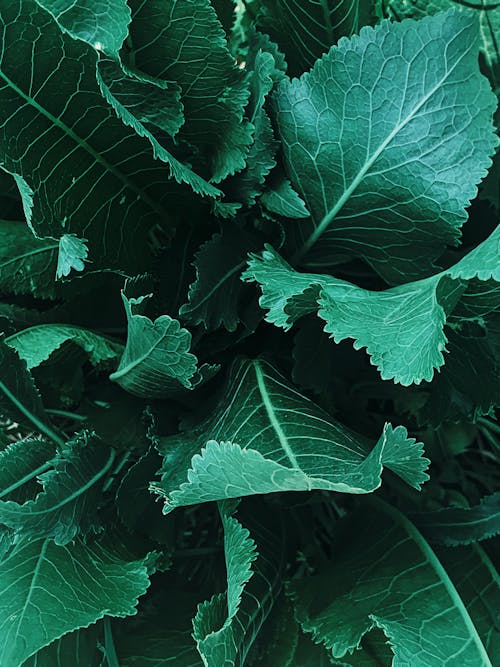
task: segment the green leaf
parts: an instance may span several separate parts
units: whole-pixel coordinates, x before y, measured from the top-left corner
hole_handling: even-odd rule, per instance
[[[299,219],[304,218],[308,218],[310,214],[304,202],[298,194],[293,188],[290,182],[281,172],[277,177],[272,180],[270,185],[270,189],[266,190],[260,199],[265,208],[271,212],[286,217]]]
[[[98,71],[100,79],[118,108],[123,107],[141,124],[152,129],[161,130],[171,136],[175,135],[184,122],[183,108],[180,99],[181,92],[180,87],[176,84],[151,77],[133,70],[110,59],[100,58],[98,65]],[[155,140],[151,137],[151,143],[155,146]]]
[[[196,356],[189,351],[191,346],[191,334],[180,326],[179,322],[167,315],[160,316],[154,322],[145,316],[134,312],[144,301],[147,297],[129,298],[123,292],[122,296],[127,316],[128,326],[127,344],[117,371],[110,375],[110,379],[118,383],[123,389],[136,396],[147,398],[158,398],[165,397],[184,389],[192,389],[210,376],[217,369],[206,365],[198,369]]]
[[[500,9],[495,3],[482,0],[472,0],[472,2],[458,2],[454,0],[389,0],[388,5],[389,11],[396,17],[400,19],[407,18],[423,18],[424,16],[447,10],[452,7],[459,11],[477,16],[480,24],[480,48],[485,58],[487,65],[494,70],[499,60],[498,39],[500,32]]]
[[[0,523],[14,530],[18,539],[46,537],[50,537],[59,545],[64,545],[70,542],[79,534],[84,534],[99,528],[99,523],[94,515],[100,500],[103,484],[115,457],[114,451],[105,447],[96,439],[84,434],[66,444],[50,463],[52,469],[37,476],[43,488],[34,498],[21,503],[10,500],[0,502]]]
[[[452,581],[464,602],[485,647],[494,665],[498,664],[500,653],[500,632],[498,626],[498,611],[500,607],[500,577],[494,565],[483,549],[478,544],[465,547],[439,548],[437,554],[441,562],[449,573]]]
[[[461,259],[456,265],[431,277],[382,291],[369,291],[328,275],[300,273],[294,270],[270,247],[259,256],[251,256],[248,269],[242,275],[242,280],[259,282],[262,289],[261,306],[269,311],[265,319],[286,330],[301,316],[317,311],[319,317],[326,322],[324,329],[338,343],[349,338],[353,339],[355,349],[365,348],[373,363],[379,370],[383,379],[393,379],[397,382],[406,385],[432,379],[435,369],[439,369],[446,361],[443,354],[447,340],[444,330],[446,319],[455,306],[471,279],[500,281],[500,262],[498,252],[500,233],[499,226],[489,237]],[[491,310],[491,305],[486,303],[487,311]]]
[[[80,347],[88,354],[90,362],[96,366],[117,360],[123,352],[123,346],[97,333],[75,326],[59,324],[42,324],[37,326],[26,328],[6,338],[5,343],[15,349],[20,358],[25,361],[29,370],[37,367],[45,361],[57,350],[66,343],[70,342]]]
[[[469,15],[454,10],[415,22],[410,20],[397,24],[385,21],[375,28],[364,28],[359,36],[341,42],[299,79],[281,83],[275,97],[277,127],[282,140],[286,171],[311,213],[311,223],[300,227],[302,240],[295,259],[303,257],[317,266],[332,264],[336,255],[365,258],[388,282],[400,283],[407,278],[424,276],[447,244],[456,244],[467,215],[465,210],[477,192],[477,184],[485,175],[498,142],[492,120],[497,101],[477,64],[479,26]]]
[[[130,10],[125,0],[80,0],[76,3],[72,0],[36,0],[37,3],[51,14],[63,30],[67,32],[71,37],[82,40],[93,47],[98,51],[117,57],[120,49],[128,33],[128,27],[130,20]]]
[[[0,497],[5,498],[6,496],[19,502],[23,502],[26,498],[26,490],[31,491],[32,487],[29,483],[33,481],[40,474],[48,469],[56,453],[54,442],[32,438],[27,438],[9,443],[0,453]]]
[[[318,2],[311,0],[297,0],[292,3],[281,0],[260,0],[261,11],[257,18],[259,27],[270,35],[278,44],[285,55],[290,68],[290,74],[297,75],[309,68],[343,36],[350,36],[359,32],[362,27],[373,22],[374,17],[372,0],[325,0]]]
[[[1,220],[0,225],[0,291],[5,294],[31,294],[44,298],[53,298],[55,294],[55,282],[58,248],[58,243],[53,239],[37,239],[24,222]]]
[[[469,508],[457,507],[451,507],[433,511],[417,513],[413,515],[412,519],[419,529],[430,542],[451,546],[464,545],[489,538],[500,533],[500,493],[495,493],[484,497],[478,505]]]
[[[152,0],[145,2],[134,0],[129,3],[132,9],[132,19],[129,42],[132,47],[127,59],[141,72],[163,80],[177,82],[182,90],[181,100],[184,108],[186,121],[179,133],[180,138],[197,145],[210,169],[211,180],[218,182],[245,166],[245,159],[251,140],[251,125],[243,119],[243,113],[248,97],[243,71],[238,68],[228,49],[223,29],[209,0],[174,0],[166,5],[162,0]]]
[[[56,272],[56,278],[60,279],[69,275],[72,270],[79,271],[83,271],[85,267],[85,262],[87,261],[88,253],[87,243],[85,239],[81,239],[73,234],[63,234],[59,240],[59,245],[58,260]]]
[[[203,244],[195,255],[196,279],[189,288],[188,302],[180,308],[179,313],[182,319],[193,325],[203,324],[206,329],[212,331],[223,326],[229,331],[235,331],[240,321],[239,309],[242,293],[240,276],[245,266],[245,261],[249,248],[262,248],[260,239],[256,235],[232,222],[231,224],[223,224],[221,232],[214,235],[210,240]]]
[[[260,50],[252,57],[253,62],[248,62],[251,55],[247,57],[246,67],[248,71],[248,84],[250,92],[250,97],[246,112],[254,128],[253,140],[248,152],[245,169],[224,183],[224,189],[229,200],[240,202],[247,206],[253,206],[258,196],[262,194],[264,181],[276,164],[275,155],[279,146],[275,140],[271,121],[264,106],[278,75],[278,71],[273,54]]]
[[[475,421],[482,415],[488,414],[490,410],[500,403],[499,365],[500,359],[498,352],[500,348],[500,318],[496,316],[484,318],[484,328],[478,324],[467,322],[460,322],[460,317],[457,312],[457,318],[461,330],[448,329],[448,336],[446,363],[439,374],[435,376],[429,387],[428,399],[422,411],[422,418],[436,425],[448,421],[462,421],[464,417],[468,420]],[[465,293],[462,302],[457,310],[464,311],[463,306],[466,299],[474,294]]]
[[[131,127],[139,136],[147,139],[152,146],[154,158],[161,160],[169,166],[171,174],[178,183],[186,183],[192,188],[194,192],[212,197],[220,195],[220,191],[194,172],[188,165],[181,162],[159,141],[147,125],[149,118],[147,111],[149,103],[148,98],[154,95],[158,96],[159,91],[168,87],[161,84],[154,85],[154,79],[143,74],[138,74],[128,69],[124,70],[121,66],[111,61],[99,61],[97,72],[97,80],[103,96],[126,126]],[[171,112],[175,124],[172,128],[174,131],[180,120],[178,116],[180,103],[178,93],[173,85],[174,97],[170,96],[170,102],[174,107]],[[141,107],[137,110],[134,105],[137,94],[142,97]],[[156,100],[156,104],[165,105],[165,100],[160,101]],[[160,122],[164,122],[165,118],[160,117]],[[155,104],[154,99],[150,104]]]
[[[40,395],[28,370],[24,361],[0,338],[0,417],[14,420],[26,426],[33,427],[39,432],[45,435],[54,442],[61,444],[61,439],[48,424],[48,420],[44,411]]]
[[[83,630],[78,630],[68,634],[39,651],[33,656],[23,663],[21,667],[69,667],[102,667],[102,653],[98,647],[100,632],[99,626],[94,625]]]
[[[267,363],[261,360],[241,360],[235,364],[222,400],[209,418],[193,430],[160,440],[159,448],[164,457],[161,481],[153,484],[151,488],[165,497],[165,513],[179,506],[235,497],[284,491],[301,491],[320,489],[350,493],[369,493],[380,486],[382,469],[385,464],[411,485],[418,488],[428,478],[424,471],[429,462],[422,455],[422,445],[409,437],[404,427],[387,424],[373,449],[369,440],[355,433],[330,417],[325,411],[301,394]]]
[[[156,224],[168,232],[172,224],[168,210],[174,196],[176,207],[184,189],[169,180],[169,170],[173,178],[180,178],[174,166],[170,169],[154,157],[150,142],[122,123],[113,109],[103,98],[96,78],[97,54],[95,50],[61,32],[57,23],[32,0],[17,0],[2,5],[3,42],[10,47],[4,51],[0,63],[0,151],[4,167],[17,177],[28,221],[37,236],[59,238],[65,234],[71,234],[88,239],[89,257],[95,268],[138,270],[148,264],[151,251],[146,233]],[[12,135],[18,137],[15,142],[9,141]]]
[[[284,564],[283,556],[284,532],[280,517],[269,517],[262,522],[254,517],[250,518],[251,532],[232,514],[233,503],[221,503],[220,509],[224,532],[224,549],[227,577],[227,594],[215,594],[209,601],[199,605],[197,614],[193,621],[193,634],[205,667],[243,667],[248,652],[262,624],[270,612],[281,589]]]
[[[361,510],[342,525],[336,540],[336,559],[313,577],[293,582],[291,592],[295,602],[297,618],[305,631],[312,633],[314,640],[323,642],[336,658],[341,658],[357,647],[361,638],[374,627],[380,627],[389,638],[395,655],[393,664],[432,667],[441,665],[451,658],[462,666],[493,665],[490,658],[466,607],[442,564],[414,526],[398,511],[379,501],[370,511]]]
[[[24,540],[17,543],[0,564],[0,607],[2,620],[0,624],[0,665],[20,665],[33,654],[68,632],[90,625],[106,615],[123,617],[134,614],[138,597],[144,594],[149,584],[148,569],[148,556],[138,560],[120,548],[120,543],[108,539],[86,544],[78,540],[66,546],[58,546],[48,539]]]

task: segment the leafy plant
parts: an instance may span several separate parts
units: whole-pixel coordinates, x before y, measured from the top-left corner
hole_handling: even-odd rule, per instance
[[[104,0],[76,3],[63,0],[0,0],[0,201],[0,664],[7,667],[92,666],[319,667],[325,665],[500,666],[499,587],[500,479],[500,275],[498,121],[500,10],[495,3],[405,0]]]

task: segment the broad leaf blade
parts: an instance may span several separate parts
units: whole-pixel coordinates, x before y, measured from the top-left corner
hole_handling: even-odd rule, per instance
[[[449,574],[469,613],[489,655],[495,667],[500,663],[500,631],[499,627],[500,613],[500,577],[498,572],[488,555],[480,545],[471,545],[466,547],[438,548],[437,555]]]
[[[139,560],[121,552],[116,540],[112,543],[106,540],[89,544],[78,541],[64,547],[58,546],[48,539],[24,540],[16,544],[0,564],[0,608],[1,612],[0,631],[0,663],[7,665],[19,665],[36,652],[68,632],[90,625],[106,615],[123,617],[134,614],[138,599],[146,590],[149,584],[147,557]]]
[[[466,215],[466,208],[477,193],[476,186],[485,175],[498,141],[491,121],[497,103],[487,81],[478,69],[478,25],[468,14],[452,11],[417,21],[408,20],[398,24],[383,22],[374,29],[365,28],[358,37],[342,41],[299,79],[281,83],[275,98],[278,129],[282,140],[286,169],[294,186],[304,198],[313,218],[310,226],[301,226],[303,242],[297,254],[318,264],[331,264],[336,253],[365,259],[390,282],[402,283],[402,276],[420,277],[447,244],[457,244]]]
[[[422,456],[422,445],[409,437],[402,426],[393,429],[388,423],[374,448],[368,440],[345,427],[300,393],[267,363],[261,360],[242,360],[235,364],[223,398],[211,417],[191,431],[161,440],[159,447],[164,456],[161,481],[151,486],[166,499],[165,512],[179,506],[242,496],[282,491],[322,489],[351,493],[369,493],[380,485],[383,464],[393,469],[409,483],[418,487],[428,478],[424,471],[428,463]]]
[[[363,636],[376,625],[384,630],[390,640],[395,656],[393,664],[398,667],[410,664],[416,667],[437,667],[452,656],[463,666],[492,665],[491,661],[463,601],[438,558],[412,524],[398,512],[386,505],[377,503],[376,509],[360,512],[349,520],[349,524],[338,537],[338,557],[319,574],[311,578],[294,583],[291,590],[295,601],[297,617],[304,629],[332,650],[334,657],[341,658],[356,647]]]
[[[95,268],[125,268],[136,270],[147,265],[151,253],[146,232],[157,224],[168,232],[171,224],[168,209],[174,195],[178,199],[185,190],[168,178],[181,178],[173,166],[169,167],[154,158],[150,142],[122,123],[111,106],[103,98],[96,79],[97,53],[89,46],[64,34],[52,17],[32,0],[17,0],[2,4],[0,20],[4,27],[3,42],[6,46],[0,64],[0,121],[2,125],[0,136],[0,154],[4,167],[17,177],[27,218],[37,236],[59,238],[65,234],[71,234],[88,239],[89,258]],[[19,137],[15,143],[10,140],[12,135]]]

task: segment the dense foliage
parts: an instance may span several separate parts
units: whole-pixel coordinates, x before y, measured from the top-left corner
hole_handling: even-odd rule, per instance
[[[426,666],[474,667],[500,665],[499,537],[500,529],[500,306],[500,179],[495,120],[499,87],[500,5],[474,0],[65,0],[0,0],[0,570],[0,666],[5,667],[217,667]]]

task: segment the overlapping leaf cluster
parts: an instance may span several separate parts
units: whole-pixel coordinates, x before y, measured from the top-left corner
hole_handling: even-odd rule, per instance
[[[325,665],[500,666],[499,608],[500,458],[500,273],[498,125],[500,10],[494,3],[399,0],[0,0],[0,664],[9,667],[99,666],[314,667]]]

